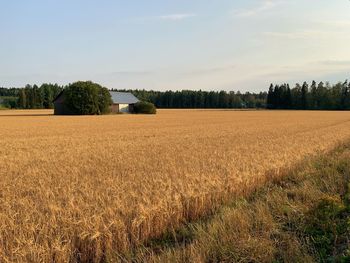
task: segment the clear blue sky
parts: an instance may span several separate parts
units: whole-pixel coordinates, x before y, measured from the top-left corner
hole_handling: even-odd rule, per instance
[[[190,89],[255,91],[266,90],[270,82],[294,82],[306,80],[328,80],[332,82],[350,77],[350,2],[346,0],[166,0],[32,0],[0,0],[0,86],[20,86],[30,83],[54,82],[65,84],[78,80],[92,80],[102,84],[109,88],[140,88],[162,90]]]

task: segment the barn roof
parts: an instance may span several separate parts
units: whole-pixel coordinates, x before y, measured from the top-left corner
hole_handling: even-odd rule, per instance
[[[132,93],[126,92],[122,92],[110,91],[110,94],[112,98],[113,103],[116,104],[133,104],[139,102],[139,101]],[[54,102],[63,94],[64,90],[60,92],[53,101]]]
[[[110,91],[111,96],[114,104],[133,104],[139,102],[139,101],[132,93],[126,92],[120,92]]]
[[[59,94],[54,98],[52,102],[55,102],[57,99],[58,101],[58,99],[63,93],[63,89],[60,93],[59,91]]]

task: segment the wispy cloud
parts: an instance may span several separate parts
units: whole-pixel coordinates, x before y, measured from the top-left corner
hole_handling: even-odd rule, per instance
[[[329,26],[336,27],[350,27],[350,20],[315,20],[314,22],[318,24]]]
[[[182,75],[192,76],[203,75],[218,73],[224,72],[232,70],[236,68],[236,65],[223,65],[225,66],[221,66],[205,68],[194,69],[184,72]]]
[[[251,17],[259,14],[266,11],[273,9],[280,1],[276,0],[263,0],[258,6],[248,9],[238,9],[233,11],[232,14],[236,17]]]
[[[278,38],[295,39],[299,39],[318,38],[327,37],[329,36],[329,32],[321,31],[313,31],[303,30],[305,31],[287,32],[263,32],[263,35],[270,37]]]
[[[348,39],[350,38],[347,34],[340,32],[331,31],[315,30],[301,30],[303,31],[287,32],[264,32],[262,33],[264,36],[278,38],[293,40],[300,39],[326,39],[337,38],[341,37],[343,39]]]
[[[350,66],[350,60],[324,60],[322,61],[317,61],[316,63],[321,65],[332,66]]]
[[[335,59],[331,60],[311,61],[302,63],[285,66],[266,66],[264,70],[258,71],[258,76],[266,77],[278,82],[279,81],[283,81],[296,80],[303,81],[307,79],[311,79],[330,80],[326,77],[332,75],[341,73],[345,76],[343,73],[348,71],[350,64],[350,60],[340,60]]]
[[[135,76],[150,75],[154,73],[153,71],[114,71],[116,72],[111,72],[106,74],[106,75],[123,76]]]
[[[190,13],[181,13],[177,14],[171,14],[167,15],[155,16],[154,19],[165,20],[171,21],[175,21],[184,20],[190,18],[198,16],[196,15],[198,14]]]
[[[169,22],[173,21],[174,22],[179,21],[177,22],[182,21],[192,18],[197,17],[198,15],[194,13],[176,13],[172,14],[168,14],[151,16],[139,17],[134,18],[127,20],[130,21],[135,22],[139,22],[143,23],[144,22],[165,21],[169,21]]]

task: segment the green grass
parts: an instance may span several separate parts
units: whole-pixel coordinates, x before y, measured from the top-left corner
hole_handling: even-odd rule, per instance
[[[0,110],[8,110],[8,108],[2,105],[0,105]]]
[[[283,178],[268,184],[263,188],[246,198],[232,200],[231,204],[224,207],[212,216],[167,233],[161,238],[151,241],[143,247],[135,250],[134,254],[127,257],[118,257],[122,261],[147,262],[350,262],[350,160],[350,144],[346,144],[323,156],[307,160],[294,169],[288,172]]]

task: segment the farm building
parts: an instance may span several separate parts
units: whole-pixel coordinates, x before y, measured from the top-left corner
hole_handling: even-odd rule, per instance
[[[135,104],[140,101],[131,93],[125,92],[120,92],[110,91],[110,92],[112,98],[113,104],[111,107],[111,111],[114,113],[132,113],[134,110],[134,104]]]
[[[132,113],[134,110],[134,104],[135,104],[140,101],[131,93],[125,92],[120,92],[110,91],[110,93],[112,100],[113,104],[111,106],[111,112],[114,113]],[[64,91],[63,91],[55,98],[54,103],[54,114],[57,115],[69,115],[70,113],[69,109],[65,106],[64,101],[65,100]]]

